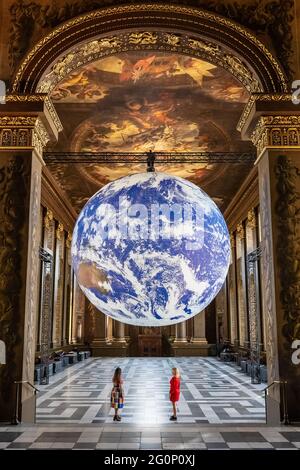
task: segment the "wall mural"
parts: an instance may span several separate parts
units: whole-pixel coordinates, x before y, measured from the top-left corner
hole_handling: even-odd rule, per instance
[[[163,151],[249,151],[249,144],[241,141],[235,127],[249,95],[241,84],[226,71],[203,60],[178,54],[149,51],[136,51],[110,56],[88,64],[73,72],[54,89],[51,96],[64,126],[64,134],[55,150],[69,150],[79,152],[97,152],[107,151],[142,152],[150,150]],[[137,172],[144,171],[144,165],[135,164],[93,165],[65,165],[51,164],[51,169],[70,196],[78,211],[86,200],[99,188],[110,181]],[[158,170],[186,178],[208,190],[205,186],[218,179],[229,165],[222,164],[178,164],[161,165]],[[222,190],[216,194],[210,194],[221,206],[224,198]],[[243,176],[248,171],[249,166],[242,164],[240,168]],[[75,173],[81,184],[81,195],[76,180]],[[224,185],[232,187],[232,180]]]

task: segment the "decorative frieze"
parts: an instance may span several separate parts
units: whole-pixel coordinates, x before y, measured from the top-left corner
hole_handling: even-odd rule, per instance
[[[265,148],[274,147],[298,147],[300,144],[300,115],[269,115],[267,116],[262,116],[259,118],[255,128],[251,136],[252,143],[257,147],[258,156],[262,153]]]
[[[12,150],[17,149],[34,149],[41,156],[43,151],[50,139],[56,140],[59,132],[62,130],[62,125],[54,107],[49,97],[45,94],[26,94],[22,95],[14,94],[6,95],[6,104],[1,107],[0,112],[0,148]],[[30,112],[23,109],[27,102],[30,104]],[[12,114],[12,104],[14,104],[14,111]],[[45,122],[49,124],[46,130]],[[6,112],[6,106],[10,106]]]
[[[34,148],[41,156],[44,148],[50,139],[48,132],[46,130],[44,125],[38,116],[0,116],[0,147],[12,149],[30,149]]]

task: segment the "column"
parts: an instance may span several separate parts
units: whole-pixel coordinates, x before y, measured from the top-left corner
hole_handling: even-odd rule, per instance
[[[300,308],[300,269],[299,256],[300,222],[299,218],[300,204],[300,108],[292,104],[290,95],[265,95],[252,98],[241,119],[242,138],[250,138],[257,148],[258,156],[257,161],[259,176],[259,187],[262,245],[262,261],[263,301],[265,306],[266,326],[268,381],[270,385],[277,381],[287,381],[287,413],[291,421],[300,420],[300,330],[299,326]],[[267,416],[269,424],[275,423],[284,418],[284,397],[276,384],[271,386],[268,401]]]
[[[107,343],[106,319],[106,317],[103,313],[98,310],[91,304],[89,304],[91,309],[94,311],[94,337],[92,343],[92,347],[96,347],[106,345]]]
[[[193,317],[193,336],[191,340],[192,343],[203,344],[207,344],[207,341],[205,331],[205,311],[200,312],[200,313]]]
[[[111,317],[107,316],[106,317],[106,328],[107,340],[108,342],[112,342],[113,340],[113,319]]]
[[[257,243],[256,229],[257,227],[256,214],[254,209],[251,209],[248,213],[246,224],[246,242],[247,264],[247,275],[248,297],[249,332],[250,351],[252,352],[254,348],[260,349],[261,336],[260,313],[260,294],[259,289],[258,266],[258,256],[256,255]]]
[[[230,328],[229,335],[231,344],[237,346],[239,341],[239,335],[237,307],[236,282],[236,244],[235,235],[230,233],[231,255],[231,259],[228,274],[228,282],[227,286],[228,290],[229,308]]]
[[[83,343],[84,333],[84,322],[85,308],[86,298],[81,289],[74,275],[73,280],[73,303],[72,308],[71,331],[71,344],[75,345]]]
[[[64,281],[65,243],[65,236],[63,224],[56,222],[55,239],[56,237],[55,250],[55,260],[54,267],[55,265],[54,282],[54,292],[53,313],[53,317],[52,338],[53,348],[57,348],[61,347],[63,338],[62,334],[63,320],[63,311],[64,289]]]
[[[241,347],[248,347],[248,323],[247,300],[247,293],[246,274],[245,269],[246,265],[245,258],[245,231],[243,223],[238,223],[236,231],[236,270],[237,292],[238,319],[239,331],[239,342]]]
[[[61,126],[59,119],[49,99],[42,95],[8,95],[5,102],[0,108],[0,221],[0,338],[5,344],[7,353],[6,364],[0,368],[0,421],[12,421],[17,403],[15,381],[21,381],[33,383],[36,334],[37,332],[39,266],[41,177],[41,171],[43,163],[42,152],[49,139],[56,140]],[[20,394],[18,398],[18,416],[22,421],[33,422],[35,407],[31,388],[25,382],[20,388]]]
[[[186,321],[183,321],[183,322],[176,324],[176,335],[175,342],[178,343],[185,343],[187,342],[186,325]]]
[[[65,256],[66,260],[65,264],[64,285],[64,304],[63,309],[62,346],[66,346],[69,342],[69,331],[70,321],[72,314],[72,278],[71,255],[71,246],[72,236],[70,232],[68,232],[65,242]]]
[[[114,340],[112,340],[116,343],[126,343],[125,334],[125,327],[124,323],[120,322],[121,321],[114,320]]]
[[[226,283],[225,283],[218,294],[215,300],[216,316],[216,322],[217,342],[222,343],[229,339],[228,328],[227,304],[227,292]]]

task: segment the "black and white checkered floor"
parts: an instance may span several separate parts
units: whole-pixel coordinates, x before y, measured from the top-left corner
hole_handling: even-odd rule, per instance
[[[0,449],[147,449],[200,449],[300,449],[300,428],[289,426],[269,427],[264,424],[264,403],[261,390],[264,386],[251,386],[249,378],[228,365],[211,358],[98,358],[84,361],[73,366],[51,378],[51,383],[47,386],[37,386],[40,390],[37,411],[38,424],[0,427]],[[124,369],[126,397],[122,423],[113,423],[109,400],[113,369],[119,365]],[[170,369],[175,366],[179,367],[182,375],[182,383],[178,422],[169,422],[170,406],[168,399]]]
[[[213,358],[196,358],[95,358],[78,364],[52,378],[49,386],[38,386],[40,390],[37,407],[37,422],[45,424],[82,424],[95,423],[102,424],[112,421],[113,411],[110,407],[111,378],[115,367],[120,366],[123,370],[125,385],[125,405],[122,415],[124,423],[163,424],[168,423],[171,409],[169,399],[169,383],[172,367],[178,367],[181,372],[181,393],[178,409],[180,423],[218,424],[237,423],[265,423],[264,400],[262,390],[266,385],[251,385],[249,378],[229,365],[220,362]]]
[[[274,428],[258,425],[254,427],[227,427],[223,425],[214,426],[184,425],[173,422],[171,426],[164,425],[134,426],[121,424],[109,425],[90,425],[71,427],[66,427],[49,425],[48,427],[36,426],[24,426],[0,428],[0,449],[54,449],[81,449],[92,450],[96,449],[115,450],[127,449],[134,450],[179,450],[183,449],[216,450],[242,449],[289,450],[300,450],[300,428],[286,427]]]

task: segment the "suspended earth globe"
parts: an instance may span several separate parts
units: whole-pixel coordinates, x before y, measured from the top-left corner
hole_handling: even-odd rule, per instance
[[[141,326],[160,326],[174,324],[190,318],[203,310],[215,297],[225,281],[229,265],[230,255],[230,244],[228,230],[223,217],[215,203],[199,188],[187,180],[158,172],[149,172],[128,176],[107,184],[88,201],[81,212],[75,226],[72,243],[72,259],[74,271],[81,289],[92,304],[105,314],[113,318],[126,323]]]

